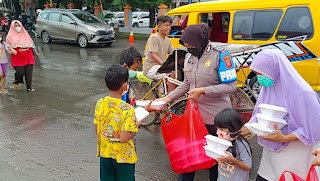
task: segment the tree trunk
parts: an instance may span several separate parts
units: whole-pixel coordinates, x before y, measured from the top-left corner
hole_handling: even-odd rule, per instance
[[[150,18],[149,16],[150,19],[149,24],[150,29],[151,28],[155,27],[155,9],[149,9]]]

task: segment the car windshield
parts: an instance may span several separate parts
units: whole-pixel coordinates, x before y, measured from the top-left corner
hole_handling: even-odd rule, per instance
[[[108,14],[106,14],[105,18],[111,19],[115,17],[116,16],[112,13]]]
[[[96,18],[96,17],[89,13],[85,13],[73,12],[75,13],[71,13],[75,16],[81,21],[84,23],[101,23],[101,21]]]
[[[132,16],[132,18],[136,18],[140,15],[139,14],[133,13]]]

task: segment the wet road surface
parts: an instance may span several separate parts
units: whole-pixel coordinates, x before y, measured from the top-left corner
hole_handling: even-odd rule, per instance
[[[33,87],[37,89],[35,93],[26,93],[25,85],[21,85],[19,91],[14,91],[12,85],[14,78],[14,70],[9,65],[7,80],[7,88],[9,94],[0,96],[0,181],[33,181],[54,180],[73,181],[77,180],[86,181],[99,181],[99,160],[96,156],[96,140],[93,121],[94,109],[95,104],[98,99],[107,96],[108,92],[104,82],[104,69],[111,64],[118,64],[121,51],[129,46],[127,40],[118,40],[111,47],[93,46],[86,49],[79,48],[76,44],[60,42],[53,42],[49,44],[43,44],[40,38],[34,40],[41,58],[36,60],[33,77]],[[141,128],[138,133],[137,150],[139,160],[136,165],[136,181],[170,181],[177,180],[178,175],[172,171],[162,136],[160,125],[154,125],[147,128]],[[254,138],[250,142],[254,150],[254,171],[258,168],[261,149],[256,143]],[[196,173],[196,181],[208,181],[208,170],[202,170]],[[144,39],[135,43],[136,48],[142,53],[146,42]]]

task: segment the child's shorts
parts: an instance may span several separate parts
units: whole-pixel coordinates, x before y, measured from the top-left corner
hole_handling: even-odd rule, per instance
[[[7,63],[3,63],[5,64],[0,64],[0,73],[3,73],[5,76],[7,73]]]
[[[116,163],[118,162],[114,159],[110,158],[106,158],[100,157],[100,181],[134,181],[135,179],[135,164],[123,163]]]

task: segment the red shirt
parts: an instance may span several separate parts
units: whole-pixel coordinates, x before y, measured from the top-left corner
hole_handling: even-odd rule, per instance
[[[13,48],[17,51],[17,55],[11,54],[11,64],[13,67],[18,66],[24,66],[32,64],[35,64],[34,57],[33,59],[33,54],[31,48],[21,48],[17,47],[19,48]]]

